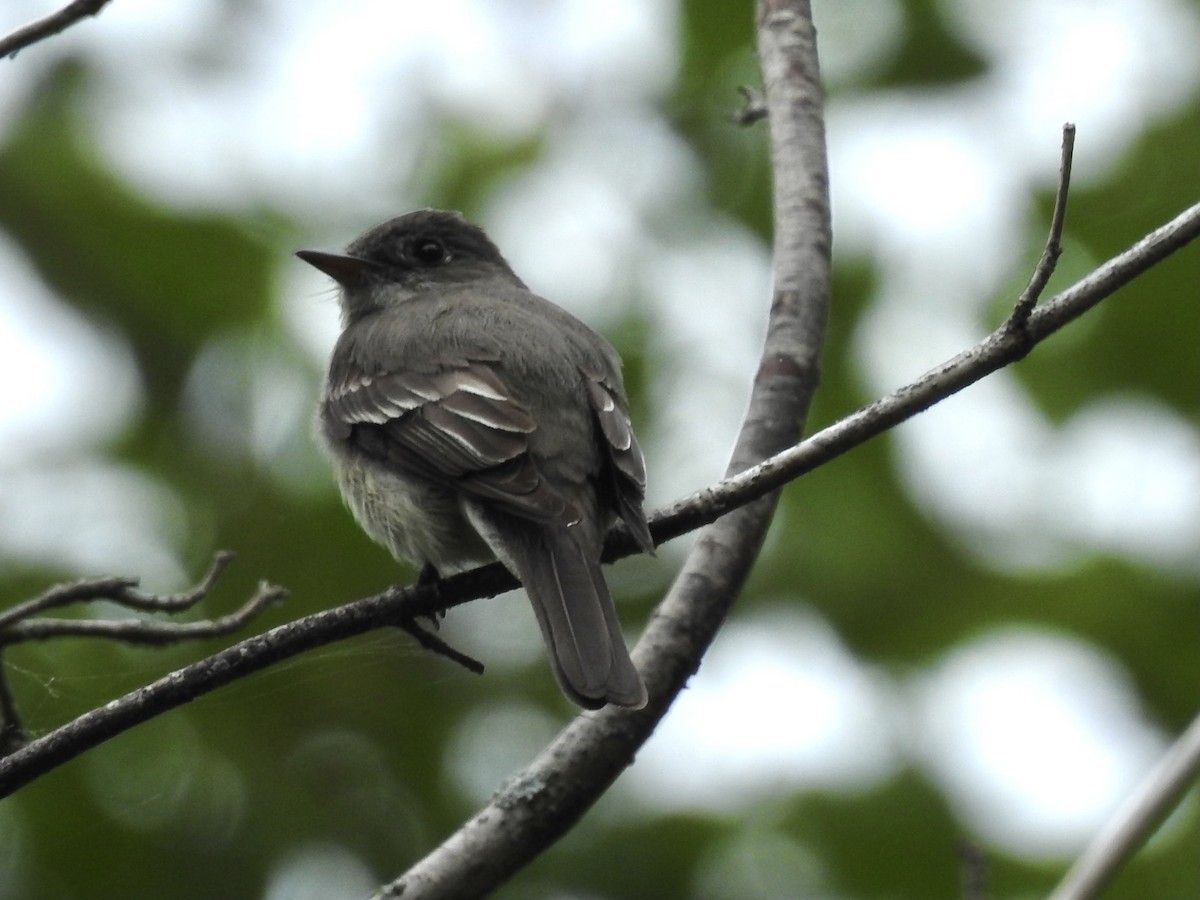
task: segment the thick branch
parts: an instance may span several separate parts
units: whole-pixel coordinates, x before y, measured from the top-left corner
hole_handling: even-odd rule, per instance
[[[1169,749],[1160,762],[1079,858],[1049,900],[1091,900],[1098,897],[1128,860],[1141,848],[1183,798],[1200,775],[1200,717],[1197,717]]]
[[[73,0],[65,8],[20,28],[0,39],[0,56],[14,57],[21,50],[33,44],[63,31],[86,17],[97,15],[110,0]]]
[[[89,711],[63,726],[36,739],[0,761],[0,797],[6,796],[31,780],[136,725],[231,682],[303,652],[392,623],[399,617],[433,614],[438,592],[428,586],[402,591],[389,591],[271,629],[197,662],[177,670],[102,707]],[[462,578],[469,583],[472,573],[466,573]]]
[[[657,544],[690,532],[832,460],[1008,364],[1200,235],[1200,207],[1198,203],[1036,309],[1029,319],[1026,340],[997,331],[972,348],[933,369],[912,382],[756,466],[688,496],[651,516],[651,530]],[[131,727],[286,658],[410,617],[426,616],[516,587],[516,581],[497,563],[446,579],[437,592],[430,588],[393,590],[294,621],[237,644],[88,713],[35,740],[0,762],[0,797],[6,796],[35,778]],[[618,533],[613,541],[614,553],[624,543]],[[624,554],[634,552],[630,541]]]
[[[381,892],[381,896],[412,898],[483,896],[565,834],[627,766],[695,670],[746,579],[774,512],[777,493],[750,503],[704,531],[672,588],[653,618],[634,653],[650,696],[646,709],[633,711],[610,708],[576,718],[529,767],[450,838]],[[830,225],[820,79],[809,3],[768,0],[758,6],[758,40],[771,133],[776,199],[773,297],[767,337],[749,408],[728,471],[739,471],[795,441],[814,390],[829,292]]]

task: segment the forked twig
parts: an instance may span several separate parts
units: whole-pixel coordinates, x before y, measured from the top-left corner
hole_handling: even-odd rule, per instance
[[[4,637],[5,629],[13,623],[27,621],[37,614],[53,609],[60,609],[71,604],[106,600],[127,608],[141,611],[173,613],[190,609],[211,592],[216,582],[235,555],[229,551],[219,551],[214,557],[209,569],[198,584],[186,592],[160,595],[143,593],[137,590],[140,580],[135,577],[111,576],[83,579],[53,587],[41,595],[0,612],[0,643],[5,643]]]
[[[1055,269],[1062,252],[1061,240],[1064,228],[1071,174],[1076,129],[1074,123],[1065,123],[1063,127],[1059,182],[1048,239],[1027,286],[1020,296],[1007,323],[1008,328],[1016,332],[1023,332],[1031,314]]]
[[[0,758],[26,744],[19,712],[8,685],[2,652],[7,645],[63,637],[97,637],[141,645],[159,645],[222,636],[238,630],[269,606],[283,600],[288,593],[285,589],[262,582],[252,596],[238,609],[224,616],[195,622],[166,622],[133,617],[118,619],[89,619],[39,618],[41,613],[77,604],[106,601],[134,611],[173,614],[191,609],[208,595],[234,556],[230,551],[219,551],[201,580],[190,590],[175,594],[150,594],[137,590],[138,578],[114,576],[85,579],[56,586],[42,594],[0,613]]]

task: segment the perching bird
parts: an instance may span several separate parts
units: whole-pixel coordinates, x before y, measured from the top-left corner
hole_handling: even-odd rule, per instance
[[[302,250],[297,255],[339,283],[343,330],[333,352],[319,411],[319,432],[332,457],[343,496],[363,529],[398,558],[422,564],[425,576],[440,575],[497,558],[524,584],[561,686],[567,697],[584,707],[645,705],[646,691],[628,653],[599,562],[608,525],[622,518],[642,550],[654,551],[643,508],[646,468],[630,423],[617,354],[607,340],[562,309],[528,290],[482,230],[448,211],[424,210],[397,217],[366,232],[341,254]]]

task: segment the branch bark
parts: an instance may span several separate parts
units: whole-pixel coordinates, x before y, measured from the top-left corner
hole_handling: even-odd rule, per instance
[[[1077,860],[1051,896],[1049,900],[1094,900],[1135,853],[1146,843],[1200,776],[1200,716],[1198,716],[1168,750],[1155,768]]]
[[[1073,129],[1064,136],[1063,179],[1046,253],[1008,321],[987,338],[909,384],[793,447],[817,383],[829,284],[830,231],[820,81],[808,2],[759,0],[757,37],[766,91],[762,106],[748,102],[744,121],[769,118],[776,185],[774,290],[768,333],[746,420],[724,480],[664,509],[650,519],[656,544],[709,523],[635,652],[652,697],[642,712],[612,709],[579,716],[502,794],[404,876],[383,889],[384,896],[426,897],[484,893],[502,882],[568,830],[626,767],[700,662],[753,566],[783,485],[1027,354],[1035,345],[1200,235],[1200,205],[1194,206],[1041,307],[1035,307],[1059,254]],[[516,583],[496,565],[451,579],[438,595],[422,588],[390,591],[273,629],[183,669],[73,721],[0,761],[0,797],[112,736],[199,696],[300,652],[388,624],[410,625],[414,618],[508,589]],[[1096,896],[1154,831],[1200,773],[1200,722],[1198,718],[1063,880],[1052,900],[1083,900]],[[0,615],[0,643],[67,635],[113,637],[150,643],[229,632],[277,595],[265,584],[244,610],[213,622],[178,626],[153,623],[28,619],[103,588],[130,608],[176,608],[133,591],[130,579],[110,579],[65,587]],[[100,12],[110,0],[75,0],[61,10],[0,39],[0,54],[9,56]],[[630,542],[618,532],[609,544],[608,560],[629,552]],[[203,596],[199,589],[177,599],[181,609]],[[13,706],[0,680],[0,710]],[[7,731],[0,745],[13,744]]]
[[[0,612],[0,651],[10,645],[28,641],[67,637],[94,637],[134,644],[155,646],[226,635],[238,630],[268,607],[283,600],[288,595],[285,589],[262,582],[254,594],[236,611],[216,618],[190,622],[155,621],[133,617],[114,619],[75,618],[71,619],[41,617],[41,612],[103,600],[133,611],[173,614],[190,610],[208,596],[233,557],[230,551],[219,551],[200,583],[184,593],[159,595],[139,591],[137,578],[114,576],[84,579],[54,587],[39,596]],[[6,671],[0,656],[0,757],[6,756],[26,743],[17,706],[8,688]]]
[[[133,644],[158,645],[226,635],[239,629],[269,606],[284,599],[288,593],[283,589],[264,582],[237,611],[214,619],[181,623],[128,618],[120,619],[72,619],[38,618],[42,612],[67,606],[104,600],[130,610],[173,614],[190,610],[206,598],[233,557],[230,551],[220,551],[199,583],[187,592],[165,595],[150,594],[137,590],[139,579],[119,576],[84,579],[52,588],[39,596],[0,612],[0,647],[32,640],[45,640],[58,637],[100,637]]]
[[[916,380],[861,408],[796,445],[743,472],[689,495],[651,516],[651,529],[656,542],[679,536],[830,461],[1004,367],[1021,359],[1035,346],[1200,236],[1200,204],[1195,204],[1032,311],[1022,328],[1011,328],[1008,321],[977,344],[922,374]]]
[[[650,517],[656,545],[697,529],[819,467],[1027,354],[1032,348],[1200,236],[1200,206],[1192,206],[1033,311],[1022,333],[1003,326],[975,345],[904,386],[765,461],[680,500]],[[36,778],[124,731],[231,682],[306,651],[414,617],[429,616],[476,599],[492,596],[517,587],[515,580],[497,563],[446,579],[438,593],[423,587],[393,589],[287,623],[183,668],[61,726],[0,761],[0,799]],[[608,558],[634,551],[631,544],[616,534]]]
[[[97,15],[111,0],[73,0],[67,6],[54,13],[20,28],[0,39],[0,56],[14,58],[19,51],[31,45],[61,32],[87,17]]]
[[[567,832],[630,763],[695,670],[739,593],[758,553],[779,499],[776,488],[705,529],[633,653],[650,695],[646,708],[636,711],[610,708],[578,717],[519,775],[442,844],[379,893],[381,897],[428,898],[484,896]],[[766,339],[749,406],[728,470],[732,475],[795,442],[816,386],[830,287],[830,224],[822,91],[810,4],[785,0],[762,0],[757,7],[758,52],[764,80],[775,185],[774,289]]]

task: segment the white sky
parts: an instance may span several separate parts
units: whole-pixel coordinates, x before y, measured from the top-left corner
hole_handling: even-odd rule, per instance
[[[0,89],[0,140],[38,75],[63,54],[85,52],[104,71],[89,108],[108,161],[144,191],[184,207],[275,208],[310,224],[313,244],[338,246],[376,220],[438,199],[422,193],[422,172],[437,155],[430,116],[455,117],[496,136],[524,135],[548,123],[545,158],[492,194],[480,218],[528,282],[602,329],[640,287],[671,361],[654,388],[660,424],[647,438],[655,504],[706,483],[724,466],[757,354],[761,319],[744,314],[747,298],[765,298],[770,274],[766,247],[703,205],[700,167],[655,108],[679,62],[674,5],[667,0],[403,4],[377,0],[269,1],[242,15],[220,4],[116,0],[96,19],[5,64]],[[1074,641],[1020,633],[981,637],[902,685],[861,667],[816,613],[804,608],[785,621],[735,620],[630,776],[644,802],[720,809],[730,797],[702,786],[734,778],[750,800],[784,785],[871,784],[908,758],[928,767],[983,836],[1022,853],[1065,853],[1085,839],[1162,744],[1115,662]],[[978,307],[999,288],[1026,251],[1027,191],[1056,179],[1060,124],[1079,124],[1078,180],[1101,175],[1146,120],[1168,113],[1197,90],[1200,36],[1196,7],[1179,0],[964,0],[953,20],[997,66],[986,80],[942,92],[837,96],[828,117],[837,251],[878,253],[881,291],[857,338],[864,379],[880,393],[978,340]],[[1014,380],[1002,372],[897,432],[898,461],[907,484],[930,515],[952,526],[970,551],[999,566],[1045,568],[1100,549],[1200,577],[1200,438],[1171,412],[1133,396],[1099,401],[1058,430],[1044,421]],[[170,488],[115,466],[93,452],[139,405],[137,376],[118,340],[81,321],[41,287],[17,252],[0,239],[0,375],[23,388],[0,396],[0,523],[21,521],[21,528],[0,528],[0,558],[53,559],[84,571],[142,571],[150,585],[183,579],[169,539],[181,527]],[[272,461],[307,430],[309,397],[298,373],[257,376],[246,352],[231,344],[193,376],[197,394],[250,381],[248,451]],[[894,48],[903,25],[898,3],[817,2],[826,74],[835,83]],[[280,329],[320,360],[333,340],[336,318],[323,278],[281,258]],[[46,12],[44,2],[8,2],[0,30]],[[478,761],[459,786],[472,797],[495,786],[476,774],[511,761]],[[488,722],[493,733],[529,734],[527,716],[517,709]],[[106,525],[62,541],[61,521],[99,521]],[[913,737],[914,720],[938,738],[934,748]],[[279,463],[294,475],[312,461]]]

